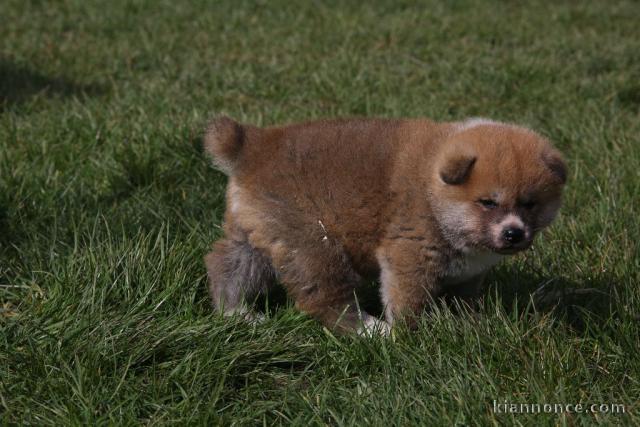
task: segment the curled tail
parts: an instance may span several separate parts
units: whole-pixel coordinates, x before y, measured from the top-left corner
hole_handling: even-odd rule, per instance
[[[246,130],[244,126],[230,118],[226,116],[221,116],[211,121],[207,127],[204,136],[204,148],[212,158],[214,164],[223,172],[228,175],[232,174],[243,146],[246,141]]]

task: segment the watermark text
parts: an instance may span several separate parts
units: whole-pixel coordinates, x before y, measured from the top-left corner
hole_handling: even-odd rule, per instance
[[[499,414],[533,414],[546,413],[551,414],[574,413],[589,413],[612,414],[622,414],[626,413],[626,408],[624,404],[614,403],[513,403],[513,402],[493,400],[493,412]]]

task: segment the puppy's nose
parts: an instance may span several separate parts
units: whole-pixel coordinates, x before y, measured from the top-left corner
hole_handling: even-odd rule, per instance
[[[514,227],[510,227],[503,230],[503,240],[511,244],[517,244],[523,240],[525,234],[523,229]]]

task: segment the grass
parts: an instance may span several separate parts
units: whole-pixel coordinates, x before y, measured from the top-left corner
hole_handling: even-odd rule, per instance
[[[70,1],[51,2],[4,0],[0,20],[0,417],[3,424],[66,425],[70,424],[403,425],[640,425],[640,251],[638,246],[640,185],[640,4],[632,1],[588,2],[554,1],[509,2],[453,1],[299,2]],[[549,136],[566,155],[571,171],[562,215],[531,251],[498,267],[490,276],[489,296],[479,318],[440,309],[425,317],[417,333],[399,330],[394,340],[335,337],[288,306],[274,309],[265,324],[254,326],[212,315],[207,299],[203,255],[220,234],[225,178],[210,167],[199,146],[200,130],[208,117],[222,110],[243,121],[262,125],[331,116],[426,116],[445,121],[478,115],[530,125]],[[506,414],[493,412],[493,401],[515,403],[618,403],[626,405],[626,414]]]

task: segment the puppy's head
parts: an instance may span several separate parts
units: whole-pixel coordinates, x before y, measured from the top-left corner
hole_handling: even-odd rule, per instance
[[[432,204],[445,237],[458,249],[482,249],[504,254],[516,253],[529,247],[538,231],[549,225],[555,217],[560,206],[563,187],[566,181],[566,166],[559,152],[545,139],[528,129],[500,123],[481,121],[461,124],[443,145],[434,169],[432,196]]]

